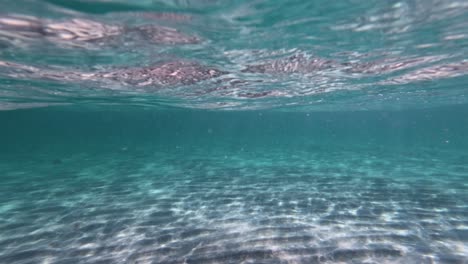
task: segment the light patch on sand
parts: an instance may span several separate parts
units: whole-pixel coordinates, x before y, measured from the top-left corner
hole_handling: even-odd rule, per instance
[[[5,204],[1,206],[0,207],[0,213],[4,213],[15,208],[16,207],[15,203],[7,203],[9,204]]]
[[[47,256],[49,257],[46,257],[43,259],[41,263],[44,264],[56,263],[55,262],[55,258],[53,257]]]

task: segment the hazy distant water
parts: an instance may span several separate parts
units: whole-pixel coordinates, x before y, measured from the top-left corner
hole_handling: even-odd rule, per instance
[[[466,263],[468,259],[468,164],[467,39],[468,5],[463,1],[137,1],[22,0],[0,4],[0,111],[0,129],[0,263]]]

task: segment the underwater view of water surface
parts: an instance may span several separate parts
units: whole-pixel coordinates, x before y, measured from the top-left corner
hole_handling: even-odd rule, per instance
[[[377,263],[468,263],[468,2],[460,0],[344,0],[340,1],[208,0],[0,0],[0,263]]]

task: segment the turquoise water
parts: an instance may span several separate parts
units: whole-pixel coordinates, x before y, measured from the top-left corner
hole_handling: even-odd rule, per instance
[[[0,263],[468,263],[468,51],[468,4],[464,1],[260,1],[170,0],[150,1],[21,0],[1,2],[0,27]]]

